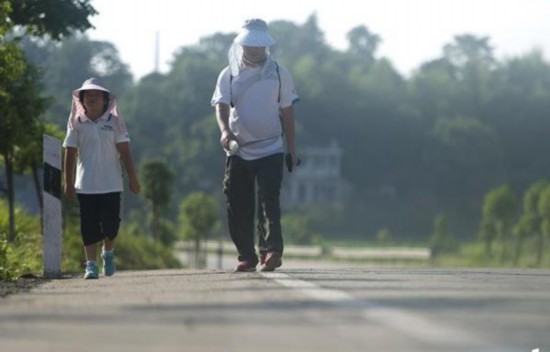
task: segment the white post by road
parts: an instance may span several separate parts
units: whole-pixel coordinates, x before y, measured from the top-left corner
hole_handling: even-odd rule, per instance
[[[58,277],[61,273],[62,234],[61,199],[61,141],[48,135],[43,135],[43,163],[44,169],[43,206],[43,253],[44,277]]]

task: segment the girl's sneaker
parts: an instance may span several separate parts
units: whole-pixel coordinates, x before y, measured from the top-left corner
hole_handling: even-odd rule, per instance
[[[114,260],[114,255],[113,251],[108,251],[110,252],[103,252],[102,251],[101,256],[103,260],[103,272],[105,276],[113,276],[116,270],[116,266]]]
[[[99,271],[96,263],[94,262],[87,262],[85,272],[84,279],[98,279],[99,275]]]

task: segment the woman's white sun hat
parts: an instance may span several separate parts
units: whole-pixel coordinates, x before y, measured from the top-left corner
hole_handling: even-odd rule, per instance
[[[109,95],[109,100],[103,115],[112,115],[116,120],[118,129],[121,134],[127,134],[127,128],[118,110],[116,95],[106,88],[106,86],[99,78],[92,77],[83,82],[81,87],[72,91],[72,98],[71,111],[68,120],[68,128],[72,130],[77,128],[79,122],[86,118],[86,110],[83,104],[80,100],[80,92],[86,90],[97,90],[107,92]]]
[[[87,90],[98,90],[103,91],[109,93],[110,99],[114,98],[113,97],[113,93],[112,93],[107,89],[105,85],[100,79],[94,77],[88,79],[84,81],[81,87],[73,91],[73,96],[79,98],[79,95],[80,91]]]
[[[234,40],[234,42],[243,46],[256,47],[268,47],[273,46],[276,42],[270,35],[268,32],[268,28],[266,22],[260,19],[250,19],[245,21],[245,23],[237,36]]]

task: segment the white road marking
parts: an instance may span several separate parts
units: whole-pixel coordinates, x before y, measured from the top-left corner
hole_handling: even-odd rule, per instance
[[[471,335],[453,328],[449,328],[433,322],[414,314],[405,311],[379,305],[357,299],[343,291],[323,288],[313,283],[294,278],[284,273],[272,272],[259,272],[262,276],[270,279],[286,287],[291,288],[305,295],[320,301],[335,304],[349,305],[352,304],[362,308],[362,316],[369,321],[381,324],[391,329],[396,330],[413,338],[419,340],[429,343],[442,343],[446,345],[465,345],[474,344],[478,346],[487,344],[479,339],[475,338]]]
[[[355,302],[356,300],[351,296],[343,291],[328,289],[324,289],[312,283],[294,278],[286,274],[273,272],[259,272],[262,276],[269,278],[282,285],[296,290],[301,293],[321,301],[338,303],[347,302]]]

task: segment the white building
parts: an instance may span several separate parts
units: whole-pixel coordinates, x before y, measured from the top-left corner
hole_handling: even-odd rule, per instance
[[[328,204],[338,204],[342,202],[346,186],[341,176],[341,166],[342,150],[334,140],[327,147],[307,147],[299,150],[298,156],[301,160],[301,164],[291,173],[285,175],[286,181],[286,186],[283,193],[284,200],[283,204],[291,206],[298,205],[309,205],[321,203]]]

